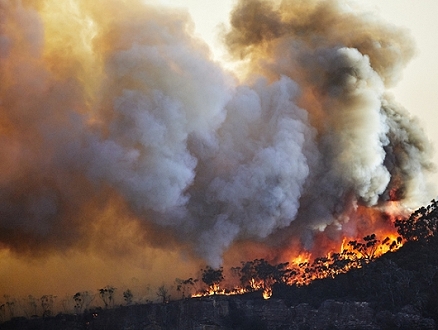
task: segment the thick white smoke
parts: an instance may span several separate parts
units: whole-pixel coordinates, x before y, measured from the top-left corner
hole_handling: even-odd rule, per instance
[[[225,37],[231,54],[246,59],[247,76],[237,79],[213,62],[207,46],[194,37],[191,20],[185,13],[147,6],[140,2],[72,0],[63,7],[49,0],[0,2],[3,20],[0,27],[0,151],[4,160],[0,168],[0,240],[14,250],[70,247],[86,240],[92,205],[109,203],[114,196],[123,200],[127,209],[151,230],[171,232],[180,242],[187,243],[213,266],[220,266],[222,253],[237,240],[304,237],[313,231],[341,221],[343,211],[355,203],[374,205],[389,199],[389,192],[396,188],[399,200],[422,197],[424,177],[431,167],[427,155],[429,146],[417,124],[386,95],[386,89],[398,79],[400,69],[412,55],[412,50],[398,30],[352,12],[339,1],[284,1],[280,3],[260,0],[239,1],[231,18],[232,27]],[[55,29],[62,22],[62,29]]]
[[[299,201],[305,181],[309,174],[309,158],[317,151],[314,140],[315,136],[314,130],[309,124],[306,111],[300,108],[295,104],[298,91],[298,86],[285,76],[270,85],[264,80],[257,81],[253,88],[240,86],[227,106],[227,119],[217,133],[219,141],[213,156],[208,159],[200,158],[202,166],[211,166],[215,170],[200,179],[205,187],[206,196],[200,198],[199,202],[203,213],[194,215],[199,219],[210,224],[200,236],[201,245],[200,250],[208,255],[210,261],[215,261],[215,265],[219,264],[217,251],[223,251],[235,238],[265,238],[277,229],[287,227],[295,218],[300,205]],[[206,210],[210,211],[208,215],[203,214]]]

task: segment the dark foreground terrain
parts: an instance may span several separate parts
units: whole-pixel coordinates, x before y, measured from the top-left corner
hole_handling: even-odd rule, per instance
[[[175,330],[197,329],[201,330],[252,329],[369,329],[435,329],[438,319],[438,249],[436,239],[426,242],[409,242],[397,252],[388,254],[360,268],[333,278],[313,281],[310,286],[296,287],[276,284],[273,289],[272,299],[264,300],[260,291],[238,296],[213,296],[201,298],[193,298],[170,302],[166,304],[150,304],[123,306],[111,309],[97,309],[78,315],[60,314],[54,317],[30,319],[16,318],[0,325],[0,329],[5,330],[21,329],[26,330],[77,330],[82,329],[131,330],[164,329]]]
[[[260,291],[238,296],[215,296],[185,299],[164,304],[150,304],[123,306],[110,309],[95,309],[79,315],[60,314],[52,317],[30,319],[16,318],[0,324],[0,330],[80,330],[85,329],[126,330],[166,329],[173,330],[197,329],[201,330],[232,329],[365,329],[404,329],[408,330],[421,329],[436,329],[438,323],[438,203],[434,201],[426,208],[422,208],[413,213],[410,218],[397,222],[398,232],[406,242],[398,251],[386,254],[377,259],[371,259],[360,267],[335,277],[316,280],[307,286],[297,287],[278,283],[274,285],[272,299],[264,300]]]
[[[435,329],[435,323],[433,319],[424,317],[411,305],[406,306],[396,313],[385,310],[376,311],[366,302],[343,302],[331,300],[326,300],[317,309],[306,303],[302,303],[294,306],[288,306],[284,300],[273,298],[267,301],[255,298],[218,296],[212,297],[183,300],[166,304],[157,304],[126,306],[109,310],[100,310],[79,315],[60,315],[51,318],[29,319],[15,319],[1,325],[1,329],[41,329],[54,330],[63,329],[67,330],[80,329],[104,329],[108,330],[117,329],[131,330],[162,329],[212,329],[345,329]]]
[[[362,267],[336,277],[313,281],[310,285],[302,287],[274,285],[272,299],[264,300],[260,291],[238,296],[216,296],[186,299],[162,304],[151,304],[124,306],[111,309],[99,309],[88,311],[80,315],[60,314],[54,317],[29,319],[23,318],[15,318],[0,325],[1,330],[56,330],[103,329],[107,330],[188,329],[364,329],[435,329],[438,322],[438,241],[434,238],[424,242],[409,241],[397,252],[387,254]]]
[[[54,317],[30,319],[16,318],[0,325],[0,329],[9,330],[17,329],[30,330],[77,330],[81,329],[132,330],[161,329],[177,330],[196,329],[202,330],[231,329],[351,329],[435,329],[438,322],[438,242],[434,239],[427,242],[408,242],[397,252],[387,254],[362,267],[336,277],[313,281],[310,285],[302,287],[274,285],[272,299],[264,300],[260,291],[238,296],[213,296],[201,298],[193,298],[170,302],[166,304],[150,304],[123,306],[111,309],[97,309],[78,315],[60,314]]]

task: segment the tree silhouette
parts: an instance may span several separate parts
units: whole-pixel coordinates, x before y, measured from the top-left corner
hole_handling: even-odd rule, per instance
[[[38,309],[37,299],[31,295],[28,295],[27,299],[25,300],[23,300],[24,306],[22,306],[22,308],[25,313],[27,317],[32,316],[36,316],[37,314],[37,307]]]
[[[286,283],[296,272],[292,269],[288,268],[289,263],[282,263],[275,265],[273,265],[263,259],[256,259],[252,261],[241,262],[241,267],[232,268],[232,273],[238,276],[241,285],[245,290],[250,291],[269,288],[275,283]]]
[[[438,228],[438,201],[432,200],[430,204],[425,207],[421,207],[411,214],[409,218],[405,219],[400,219],[396,220],[395,225],[400,236],[409,241],[417,241],[425,243],[429,241],[436,236]]]
[[[198,279],[194,279],[191,277],[185,280],[179,279],[180,278],[175,279],[175,283],[177,284],[177,288],[176,286],[177,291],[182,292],[182,298],[186,298],[186,295],[190,293],[195,285],[198,281]]]
[[[203,270],[202,271],[202,280],[208,287],[210,291],[217,292],[219,288],[219,284],[224,280],[223,272],[223,268],[221,267],[218,269],[213,269],[212,267],[208,266]]]
[[[168,290],[165,285],[161,285],[156,292],[157,296],[161,298],[163,304],[166,303],[168,303],[170,299],[170,295],[168,295]]]
[[[98,288],[100,299],[104,302],[105,308],[112,307],[114,306],[114,295],[116,288],[113,287],[109,285],[106,286],[106,287],[99,289]]]
[[[6,302],[5,304],[6,308],[9,312],[10,319],[11,317],[12,319],[15,315],[15,311],[16,303],[15,305],[16,300],[12,297],[8,295],[4,295],[5,300],[6,298]]]
[[[53,295],[43,295],[40,299],[43,313],[43,317],[49,317],[51,316],[53,312],[53,309],[54,299],[57,297]]]
[[[73,296],[74,304],[75,302],[74,309],[76,314],[79,314],[83,312],[90,304],[94,299],[95,297],[94,295],[90,295],[88,291],[84,291],[82,292],[78,292]]]
[[[125,301],[127,305],[131,305],[132,304],[133,296],[133,295],[130,289],[127,289],[127,290],[123,292],[123,296]]]

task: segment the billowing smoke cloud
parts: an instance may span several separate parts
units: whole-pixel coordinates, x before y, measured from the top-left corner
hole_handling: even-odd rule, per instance
[[[428,200],[424,178],[431,168],[428,142],[415,120],[386,94],[386,89],[396,83],[404,66],[413,55],[412,42],[404,31],[382,23],[367,14],[361,15],[344,1],[284,1],[240,0],[231,15],[231,29],[223,35],[231,55],[242,62],[238,79],[212,61],[207,45],[193,36],[193,26],[187,13],[144,4],[139,0],[127,2],[114,0],[30,1],[0,1],[0,154],[0,240],[3,246],[19,252],[33,253],[87,246],[92,238],[99,236],[106,222],[97,216],[111,205],[113,216],[130,218],[140,225],[128,240],[137,235],[145,245],[181,246],[198,254],[214,267],[220,264],[223,253],[236,241],[253,240],[285,244],[293,238],[311,244],[312,232],[345,222],[344,211],[357,204],[372,206],[393,199],[407,203]]]
[[[386,93],[386,89],[396,83],[401,75],[402,69],[414,54],[413,43],[407,32],[377,20],[372,14],[358,13],[354,2],[328,1],[309,1],[304,3],[297,1],[239,1],[231,17],[232,29],[226,37],[230,51],[235,57],[247,59],[249,75],[259,74],[275,81],[284,74],[291,77],[300,85],[302,96],[297,103],[309,112],[311,123],[319,132],[316,139],[319,153],[316,161],[310,162],[312,169],[301,198],[299,212],[291,227],[280,235],[286,242],[297,230],[308,233],[301,236],[306,245],[312,244],[312,229],[331,231],[327,226],[338,228],[350,220],[346,214],[357,203],[370,206],[394,199],[412,205],[430,198],[424,179],[427,172],[433,168],[430,162],[431,148],[418,123]]]

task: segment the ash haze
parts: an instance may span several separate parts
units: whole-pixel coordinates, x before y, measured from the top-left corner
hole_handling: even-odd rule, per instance
[[[314,234],[321,233],[332,239],[357,234],[354,213],[358,206],[379,208],[389,201],[396,201],[400,208],[415,207],[429,201],[435,193],[426,180],[434,169],[430,144],[419,121],[400,105],[397,92],[393,92],[416,53],[414,37],[408,30],[392,24],[355,1],[224,1],[218,11],[206,6],[209,2],[189,1],[190,9],[181,8],[169,0],[159,5],[138,0],[75,0],[64,2],[54,0],[0,1],[0,151],[3,161],[0,165],[0,293],[12,295],[72,294],[81,290],[95,290],[108,284],[123,287],[156,286],[193,275],[206,263],[216,267],[222,264],[269,256],[274,260],[292,245],[315,250]],[[198,15],[225,23],[206,32],[209,44],[202,40],[205,23]]]

